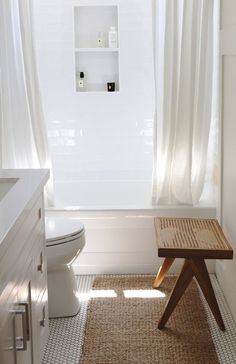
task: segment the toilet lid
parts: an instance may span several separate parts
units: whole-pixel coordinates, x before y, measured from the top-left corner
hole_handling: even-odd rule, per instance
[[[83,233],[84,229],[84,227],[82,223],[77,219],[67,218],[62,218],[46,217],[45,220],[45,224],[46,240],[47,244],[50,242],[55,242],[58,240],[62,241],[62,240],[73,237],[77,237]]]

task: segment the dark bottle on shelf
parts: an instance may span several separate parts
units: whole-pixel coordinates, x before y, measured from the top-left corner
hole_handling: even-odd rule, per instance
[[[80,72],[79,75],[79,79],[78,77],[77,83],[78,91],[83,91],[85,87],[84,76],[84,72]]]

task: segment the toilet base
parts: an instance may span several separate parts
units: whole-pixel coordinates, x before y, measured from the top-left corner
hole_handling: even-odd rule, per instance
[[[80,306],[79,301],[77,295],[77,288],[76,279],[73,270],[71,266],[64,265],[57,269],[48,271],[48,298],[49,314],[49,318],[68,317],[76,315],[79,311]]]

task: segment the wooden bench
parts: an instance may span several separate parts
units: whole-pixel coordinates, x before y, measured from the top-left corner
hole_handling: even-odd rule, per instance
[[[154,218],[156,237],[159,257],[166,257],[158,272],[153,284],[153,288],[158,288],[161,284],[167,272],[176,258],[185,258],[184,264],[176,282],[158,325],[159,330],[164,327],[184,292],[194,276],[195,276],[215,318],[221,330],[225,330],[224,324],[209,276],[204,259],[233,259],[233,251],[217,221],[213,219],[171,218]]]

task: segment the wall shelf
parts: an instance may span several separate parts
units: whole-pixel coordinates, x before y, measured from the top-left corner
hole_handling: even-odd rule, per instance
[[[74,50],[75,58],[75,78],[76,92],[82,93],[87,92],[99,92],[103,93],[107,92],[107,82],[115,82],[115,91],[111,93],[119,92],[119,50],[118,17],[118,7],[114,5],[106,5],[98,6],[86,5],[74,7],[74,24],[75,46]],[[118,48],[108,48],[108,33],[111,26],[116,28],[118,36]],[[79,87],[79,78],[82,71],[84,74],[84,87]],[[102,47],[97,46],[98,37],[102,37],[103,45]]]

